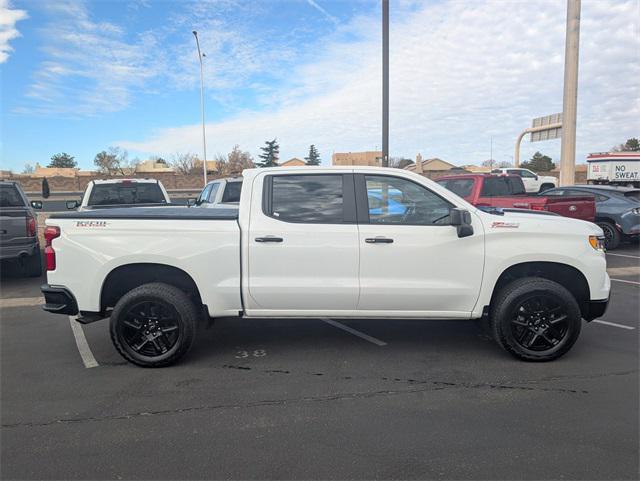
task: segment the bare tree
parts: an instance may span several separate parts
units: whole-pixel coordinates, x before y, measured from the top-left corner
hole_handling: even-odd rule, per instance
[[[194,174],[202,171],[202,161],[195,155],[191,153],[177,153],[172,156],[171,164],[176,171],[177,172],[183,174]]]
[[[227,157],[227,161],[229,168],[229,175],[239,175],[244,169],[256,167],[255,166],[253,159],[250,153],[246,151],[242,151],[237,143],[228,155]]]
[[[25,163],[22,173],[25,174],[29,174],[34,173],[35,170],[33,165],[32,165],[28,163],[26,165]]]
[[[102,151],[97,154],[94,159],[94,163],[102,173],[105,173],[109,175],[125,175],[125,169],[129,169],[128,152],[117,147],[109,147],[107,151]]]
[[[403,169],[410,165],[413,165],[414,163],[415,162],[410,159],[409,159],[401,157],[390,157],[389,159],[388,166],[394,168]]]

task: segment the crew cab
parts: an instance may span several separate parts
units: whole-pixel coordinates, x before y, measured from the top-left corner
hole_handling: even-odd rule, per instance
[[[47,311],[75,317],[84,324],[110,316],[110,332],[115,347],[126,360],[142,366],[166,366],[178,360],[190,350],[202,319],[236,316],[243,318],[406,318],[460,320],[484,319],[498,344],[520,360],[547,361],[567,353],[578,337],[583,319],[590,320],[604,314],[610,290],[601,228],[592,223],[542,213],[484,212],[442,186],[410,171],[373,167],[280,167],[244,170],[239,209],[131,208],[54,214],[47,220],[46,231],[48,283],[42,287]]]
[[[153,179],[122,178],[124,179],[116,179],[94,180],[89,183],[80,201],[67,201],[66,206],[68,210],[75,209],[80,211],[118,207],[137,206],[159,206],[170,204],[170,200],[166,190],[160,181]]]
[[[516,175],[522,178],[526,191],[530,193],[538,193],[557,186],[558,182],[557,178],[552,176],[542,176],[528,169],[518,168],[499,168],[491,171],[494,173],[512,175]]]
[[[593,195],[586,194],[563,197],[539,195],[528,195],[525,191],[524,185],[520,176],[510,175],[476,174],[464,174],[460,175],[440,177],[437,182],[477,207],[485,210],[496,208],[511,208],[553,212],[559,215],[593,222],[595,218],[595,201]]]

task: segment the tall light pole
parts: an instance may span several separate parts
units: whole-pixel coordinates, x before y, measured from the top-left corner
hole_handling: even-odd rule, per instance
[[[203,147],[203,169],[204,185],[208,184],[207,183],[207,166],[206,143],[205,117],[204,100],[204,87],[203,64],[203,57],[205,57],[205,54],[201,53],[199,42],[198,34],[195,30],[192,32],[196,41],[198,55],[200,66],[201,94],[200,98],[201,102],[202,137]]]
[[[382,106],[383,113],[382,124],[382,167],[388,167],[389,157],[389,0],[382,0],[382,75],[383,79]]]
[[[581,0],[567,0],[567,12],[564,79],[563,104],[563,121],[561,145],[560,186],[573,185],[575,181],[575,163],[577,104],[579,50],[580,15]]]

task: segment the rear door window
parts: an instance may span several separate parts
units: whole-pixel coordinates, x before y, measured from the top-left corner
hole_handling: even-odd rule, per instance
[[[336,224],[345,222],[344,195],[344,176],[340,174],[316,175],[276,175],[268,177],[267,188],[271,190],[271,195],[267,197],[267,201],[264,207],[267,215],[276,219],[287,222]]]
[[[465,178],[466,179],[452,179],[440,181],[438,183],[454,193],[459,196],[464,198],[471,195],[474,183],[474,180]]]
[[[485,177],[481,192],[481,197],[486,197],[505,196],[509,195],[510,191],[510,187],[508,181],[508,177],[504,176],[498,176],[494,177]]]
[[[23,199],[14,185],[0,185],[0,207],[21,207],[25,206]]]
[[[237,203],[240,201],[240,197],[242,185],[242,182],[227,182],[223,195],[221,203]]]
[[[151,204],[166,203],[166,200],[158,183],[146,183],[132,182],[130,183],[119,183],[97,184],[93,186],[88,203],[89,206],[113,205]]]

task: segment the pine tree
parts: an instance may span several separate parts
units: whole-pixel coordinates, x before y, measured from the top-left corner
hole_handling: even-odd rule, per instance
[[[320,165],[321,162],[320,155],[315,146],[314,144],[310,145],[309,152],[307,157],[305,157],[306,163],[306,165],[315,166]]]
[[[51,157],[51,161],[47,167],[71,168],[75,168],[77,164],[73,156],[64,152],[56,154]]]
[[[555,164],[550,157],[541,153],[537,151],[532,157],[530,161],[521,163],[521,168],[527,168],[535,172],[545,172],[555,169]]]
[[[276,138],[271,141],[265,141],[265,146],[260,148],[263,153],[258,156],[262,161],[257,163],[257,167],[273,167],[278,165],[277,162],[279,159],[279,145]]]

